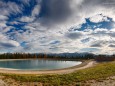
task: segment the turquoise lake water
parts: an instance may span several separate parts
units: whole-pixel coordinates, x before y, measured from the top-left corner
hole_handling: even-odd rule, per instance
[[[0,61],[0,68],[16,69],[21,70],[48,70],[59,69],[66,68],[78,65],[82,63],[83,62],[77,61],[63,61],[49,60],[35,59],[31,59],[27,60],[12,60]]]

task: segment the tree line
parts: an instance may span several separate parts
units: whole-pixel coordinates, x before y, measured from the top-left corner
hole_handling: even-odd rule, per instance
[[[5,54],[0,54],[0,59],[27,59],[31,58],[29,59],[33,58],[31,59],[38,58],[48,58],[61,59],[93,59],[94,58],[93,54],[81,55],[77,56],[79,55],[74,56],[76,55],[72,56],[65,55],[51,54],[46,54],[40,53],[42,54],[37,54],[23,53],[3,53]]]
[[[33,53],[35,54],[25,53],[3,53],[5,54],[0,54],[0,59],[35,59],[42,58],[47,59],[45,58],[56,59],[84,59],[82,60],[94,59],[98,61],[111,61],[115,60],[115,55],[96,55],[88,53],[88,54],[75,55],[71,56],[64,54],[65,55],[53,54],[45,54],[41,53],[39,54]]]

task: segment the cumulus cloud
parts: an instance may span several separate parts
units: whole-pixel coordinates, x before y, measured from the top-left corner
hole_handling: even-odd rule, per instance
[[[36,1],[34,7],[32,2],[30,4],[31,0],[18,0],[19,4],[14,1],[5,2],[3,1],[4,0],[0,1],[0,22],[1,20],[0,24],[0,35],[5,35],[0,37],[1,42],[0,43],[0,47],[2,47],[6,49],[9,48],[13,51],[24,52],[51,52],[55,53],[70,52],[76,52],[87,51],[91,51],[94,53],[105,53],[111,51],[115,40],[115,32],[113,28],[111,29],[98,27],[97,29],[96,25],[101,22],[114,22],[115,20],[115,10],[114,12],[115,7],[114,0],[60,0],[34,0]],[[94,26],[91,24],[93,23],[97,24]],[[87,19],[89,19],[90,23],[86,20]],[[73,28],[74,27],[72,31],[69,29]],[[24,9],[24,6],[26,6],[26,9]],[[86,26],[86,25],[90,26],[90,28]],[[57,40],[58,44],[55,44]],[[32,7],[30,7],[31,5],[32,3]],[[109,20],[107,19],[110,18]]]
[[[107,18],[107,17],[101,15],[97,15],[90,18],[91,23],[92,22],[97,23],[105,21],[109,21]]]

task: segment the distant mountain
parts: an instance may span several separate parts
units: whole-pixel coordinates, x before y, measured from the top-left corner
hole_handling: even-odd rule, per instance
[[[74,57],[83,56],[83,57],[87,55],[95,55],[91,53],[80,53],[74,52],[76,53],[65,53],[53,54],[47,54],[49,55],[62,56],[64,57],[65,56],[69,58]]]

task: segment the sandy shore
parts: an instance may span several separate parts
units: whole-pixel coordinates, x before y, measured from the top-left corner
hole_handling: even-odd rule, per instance
[[[54,70],[41,71],[35,70],[22,70],[8,69],[0,68],[0,73],[4,73],[13,74],[65,74],[74,72],[74,71],[83,69],[88,68],[93,66],[95,66],[93,65],[97,63],[94,61],[84,61],[82,64],[69,68],[62,69]]]

